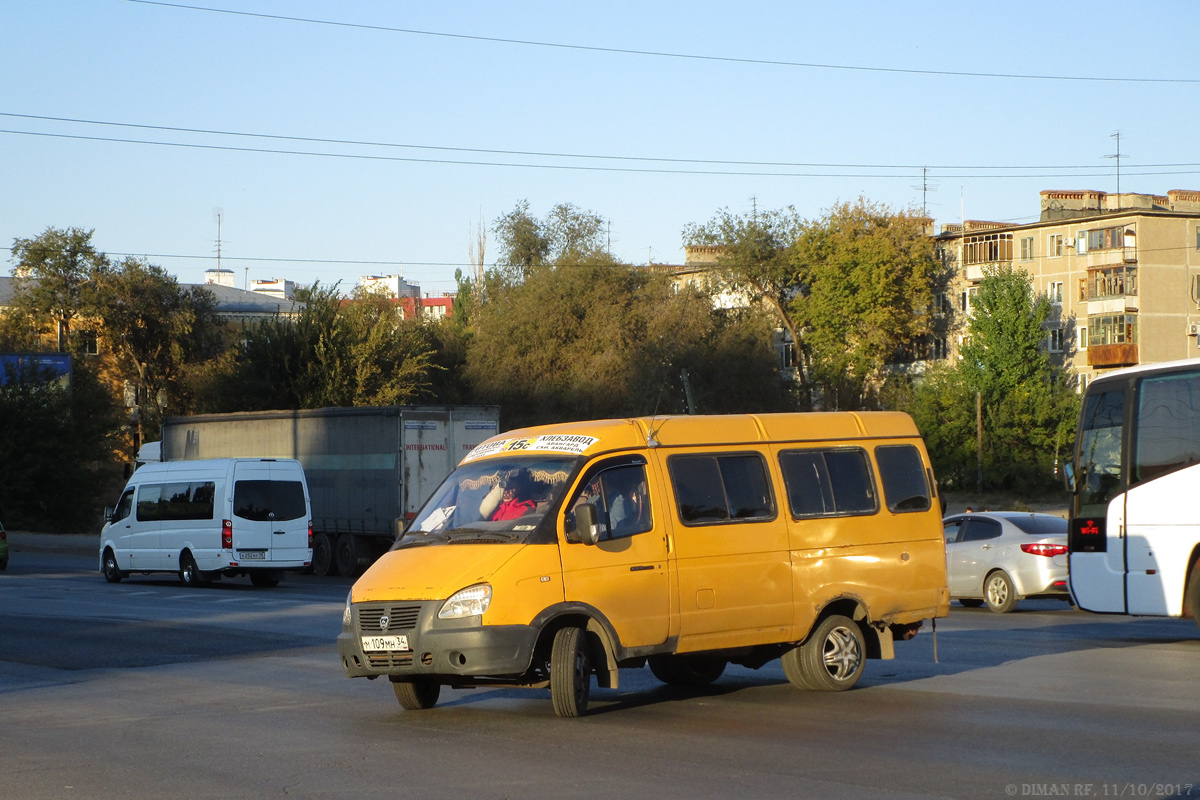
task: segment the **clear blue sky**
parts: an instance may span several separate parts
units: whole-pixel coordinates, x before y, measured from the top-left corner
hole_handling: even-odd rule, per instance
[[[627,262],[683,262],[681,230],[727,207],[736,213],[793,205],[806,218],[861,195],[897,209],[922,203],[921,166],[929,167],[928,208],[939,224],[970,218],[1031,222],[1043,189],[1116,189],[1114,132],[1121,131],[1121,190],[1153,193],[1200,188],[1200,3],[1026,2],[993,3],[605,2],[374,2],[193,0],[190,8],[117,0],[7,0],[0,13],[0,247],[53,226],[94,228],[96,246],[112,254],[144,254],[185,282],[201,282],[217,251],[214,209],[222,209],[222,261],[239,279],[278,278],[354,287],[360,275],[398,272],[432,294],[452,290],[455,266],[466,266],[473,232],[527,199],[537,217],[565,201],[609,219],[613,253]]]

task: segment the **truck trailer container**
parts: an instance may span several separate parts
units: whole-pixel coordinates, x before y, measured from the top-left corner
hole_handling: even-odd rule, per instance
[[[387,406],[195,415],[166,418],[162,426],[161,459],[167,461],[239,457],[294,458],[303,466],[311,496],[313,535],[313,570],[317,575],[354,574],[385,552],[403,528],[439,484],[474,447],[499,432],[499,408],[495,406]]]

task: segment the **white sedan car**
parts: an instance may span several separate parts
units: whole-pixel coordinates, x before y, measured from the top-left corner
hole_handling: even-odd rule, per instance
[[[967,607],[980,607],[986,602],[991,611],[1002,613],[1012,611],[1022,598],[1047,597],[1068,600],[1067,579],[1068,572],[1067,555],[1068,521],[1055,515],[1021,512],[982,512],[953,515],[944,519],[948,582],[951,597]]]

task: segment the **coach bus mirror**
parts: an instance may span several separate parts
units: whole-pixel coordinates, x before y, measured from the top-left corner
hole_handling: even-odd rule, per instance
[[[1075,474],[1073,466],[1071,462],[1064,462],[1064,483],[1068,492],[1073,493],[1075,492]]]

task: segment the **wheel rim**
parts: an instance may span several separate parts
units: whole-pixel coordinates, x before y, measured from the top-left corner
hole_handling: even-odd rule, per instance
[[[117,567],[114,556],[110,553],[106,555],[104,565],[105,575],[110,576],[117,574]]]
[[[988,599],[991,604],[995,606],[1002,606],[1008,601],[1009,593],[1007,582],[1001,576],[997,575],[992,577],[989,581],[988,586]]]
[[[862,653],[857,639],[850,630],[844,627],[837,627],[830,631],[826,638],[823,650],[823,663],[830,676],[837,680],[846,680],[854,675],[862,661]]]

